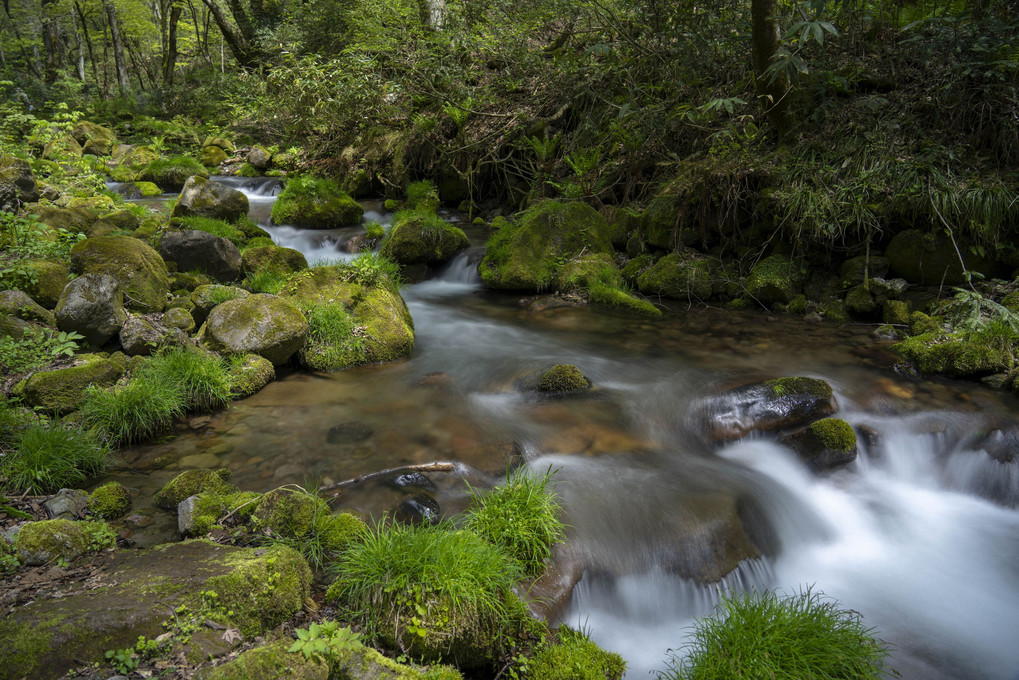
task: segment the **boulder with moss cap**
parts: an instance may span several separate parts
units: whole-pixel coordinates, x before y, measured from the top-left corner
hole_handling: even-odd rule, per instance
[[[256,294],[222,303],[212,310],[199,333],[199,340],[213,351],[241,354],[255,353],[272,362],[274,366],[282,365],[304,346],[308,333],[308,323],[300,308],[282,297],[265,294]]]
[[[665,256],[637,275],[638,290],[646,295],[657,295],[678,300],[691,300],[706,301],[711,297],[715,278],[716,263],[711,259],[690,249],[684,249]]]
[[[556,394],[574,393],[588,390],[592,385],[591,381],[583,374],[577,366],[570,364],[558,364],[545,371],[538,379],[537,388],[540,392]]]
[[[81,406],[89,386],[105,387],[114,385],[124,374],[126,367],[126,357],[121,353],[109,358],[94,354],[81,354],[74,357],[73,365],[35,372],[19,386],[21,398],[29,405],[51,413],[65,413]]]
[[[70,278],[70,269],[63,263],[58,261],[45,259],[32,259],[20,261],[20,266],[33,272],[32,280],[26,284],[24,291],[42,306],[52,310],[57,304],[65,286]]]
[[[363,214],[363,208],[347,194],[333,181],[308,176],[289,181],[272,206],[271,217],[274,224],[284,224],[315,229],[325,229],[357,224],[361,222]]]
[[[216,284],[208,284],[195,287],[190,296],[190,300],[193,305],[191,312],[196,324],[200,325],[204,323],[212,309],[226,301],[249,296],[250,292],[238,287]]]
[[[170,510],[175,510],[180,502],[191,496],[202,493],[235,493],[237,488],[225,481],[229,476],[229,471],[224,469],[219,470],[197,469],[182,472],[157,491],[153,498],[153,504],[158,507]]]
[[[21,204],[39,200],[39,194],[34,175],[28,162],[10,155],[0,155],[0,210],[14,213]]]
[[[751,269],[745,283],[746,292],[757,301],[765,305],[779,303],[788,304],[800,291],[803,280],[803,274],[798,266],[794,265],[790,259],[783,255],[772,255],[757,262]]]
[[[172,217],[184,217],[195,216],[234,221],[247,215],[249,208],[249,201],[245,194],[222,183],[197,176],[193,176],[188,178],[172,211]]]
[[[228,369],[231,384],[230,391],[233,398],[240,399],[253,395],[259,391],[275,378],[275,369],[272,362],[256,354],[232,356]]]
[[[47,564],[58,559],[72,561],[88,552],[105,546],[98,546],[94,539],[96,532],[102,528],[103,523],[99,522],[71,521],[63,519],[55,519],[28,523],[21,527],[16,539],[15,546],[19,559],[25,564],[33,566]]]
[[[228,239],[198,230],[185,230],[183,231],[168,231],[163,234],[159,248],[160,255],[167,261],[175,262],[179,272],[201,272],[221,282],[237,281],[241,274],[242,257],[237,246]]]
[[[810,467],[817,471],[827,470],[847,465],[857,458],[857,437],[850,424],[844,420],[836,418],[823,418],[812,423],[802,430],[782,437],[781,441],[795,450]]]
[[[831,386],[823,380],[806,377],[789,377],[764,381],[743,386],[701,399],[692,407],[692,417],[701,424],[710,441],[726,441],[740,438],[754,431],[773,431],[800,427],[835,412],[837,406]]]
[[[0,313],[16,317],[28,321],[35,321],[51,327],[56,327],[56,319],[54,314],[37,303],[26,293],[19,290],[2,290],[0,294]]]
[[[437,215],[423,211],[401,211],[395,216],[392,228],[382,248],[381,254],[391,260],[405,267],[417,265],[434,268],[449,261],[469,245],[467,236],[461,229],[447,222]]]
[[[115,481],[104,484],[95,489],[89,496],[89,506],[93,514],[107,520],[115,520],[125,515],[131,509],[132,499],[130,493],[123,485]]]
[[[115,134],[111,129],[89,121],[81,120],[76,123],[71,131],[71,136],[83,147],[83,151],[97,156],[106,156],[110,155],[117,140]]]
[[[295,249],[271,245],[248,247],[241,252],[243,271],[251,273],[273,272],[280,274],[287,274],[303,270],[308,268],[308,263],[304,254]]]
[[[70,256],[73,271],[80,274],[103,273],[114,277],[120,285],[127,307],[143,312],[159,312],[164,309],[169,291],[169,275],[162,257],[148,244],[138,239],[126,236],[106,236],[86,239],[73,247]]]

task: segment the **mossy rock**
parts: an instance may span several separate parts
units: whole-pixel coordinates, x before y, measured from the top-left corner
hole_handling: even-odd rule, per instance
[[[544,372],[538,379],[537,387],[538,391],[545,393],[560,394],[580,392],[590,389],[592,385],[591,381],[583,374],[577,366],[570,364],[557,364]]]
[[[405,204],[406,209],[413,211],[419,211],[431,214],[435,214],[440,204],[440,198],[438,190],[432,182],[428,180],[422,180],[409,185],[406,192],[407,196]]]
[[[269,360],[275,367],[284,364],[306,344],[309,329],[308,322],[300,309],[284,298],[266,294],[256,294],[227,301],[213,308],[199,333],[199,341],[214,351],[235,354],[257,354]]]
[[[245,520],[249,518],[256,507],[262,495],[254,492],[216,492],[208,491],[185,498],[177,507],[178,519],[178,531],[183,536],[202,536],[217,526],[217,522],[227,513],[231,513],[236,517]]]
[[[145,169],[152,163],[160,159],[160,155],[149,146],[138,146],[130,149],[117,159],[117,165],[112,170],[112,176],[115,181],[130,182],[136,182],[141,179]],[[153,182],[144,182],[156,186]]]
[[[313,495],[301,493],[293,489],[282,487],[270,491],[264,494],[252,516],[253,521],[258,528],[269,528],[275,535],[287,538],[299,538],[305,536],[311,531],[316,513],[328,513],[329,509],[325,501]]]
[[[516,216],[514,224],[506,220],[489,240],[479,271],[483,283],[490,288],[517,290],[539,291],[551,287],[560,264],[582,253],[612,253],[609,225],[601,214],[583,202],[562,202],[546,200]]]
[[[627,665],[618,654],[604,650],[580,632],[561,626],[554,639],[544,646],[533,656],[528,665],[528,679],[533,680],[621,680]]]
[[[311,177],[304,177],[289,181],[272,206],[271,217],[274,224],[287,224],[295,226],[316,229],[325,229],[360,224],[363,214],[363,208],[347,194],[333,181]]]
[[[840,266],[840,279],[844,286],[852,286],[863,284],[866,278],[884,277],[887,273],[889,268],[889,261],[886,257],[861,255],[847,260]]]
[[[258,392],[275,378],[275,371],[272,362],[256,354],[248,354],[236,358],[230,363],[229,370],[231,385],[230,391],[233,398],[238,399],[250,396]]]
[[[252,169],[256,171],[256,176],[269,167],[272,159],[271,153],[263,146],[256,144],[252,145],[246,157],[247,164],[250,165]]]
[[[593,253],[576,256],[565,261],[558,267],[553,280],[553,287],[560,292],[574,292],[586,290],[592,284],[600,282],[610,285],[617,286],[622,282],[622,277],[612,255],[608,253]]]
[[[640,254],[626,262],[620,271],[624,280],[636,287],[640,275],[651,268],[661,258],[651,254]]]
[[[388,237],[382,247],[381,254],[391,260],[405,266],[420,265],[435,267],[450,261],[460,252],[467,248],[469,244],[466,234],[459,228],[447,222],[436,215],[422,211],[400,211],[395,217]]]
[[[304,254],[297,250],[274,245],[247,247],[241,252],[242,260],[242,269],[248,273],[256,273],[271,272],[281,274],[287,274],[303,270],[308,268],[308,263]]]
[[[196,323],[190,312],[186,309],[182,307],[174,307],[176,308],[167,309],[164,313],[161,320],[164,325],[170,328],[176,328],[188,333],[195,329]]]
[[[249,200],[244,193],[224,184],[197,175],[187,178],[172,212],[172,217],[187,217],[192,216],[231,221],[247,216],[249,209]]]
[[[165,159],[160,158],[151,162],[141,171],[136,179],[151,182],[168,192],[179,192],[189,177],[194,176],[209,178],[209,173],[203,165],[193,158],[185,156],[177,156]]]
[[[874,295],[866,285],[862,284],[852,288],[848,291],[844,302],[846,310],[851,314],[857,317],[864,318],[870,318],[874,317],[879,307]]]
[[[288,652],[293,640],[285,639],[248,650],[224,664],[211,668],[203,668],[196,673],[195,680],[327,680],[331,677],[330,666],[322,656],[316,654],[307,659],[303,654]]]
[[[203,593],[212,593],[223,611],[233,611],[231,616],[220,613],[201,614],[198,624],[207,618],[230,628],[238,628],[249,639],[274,628],[300,611],[309,593],[310,569],[295,550],[281,546],[264,550],[219,545],[202,540],[168,544],[145,550],[115,551],[103,566],[104,579],[95,587],[56,598],[40,597],[20,607],[0,624],[0,644],[5,651],[4,664],[0,664],[0,680],[14,680],[24,677],[34,680],[54,678],[83,663],[106,663],[105,651],[135,646],[140,634],[152,640],[164,632],[163,622],[203,611]],[[179,614],[173,614],[181,606],[188,607]]]
[[[712,296],[716,265],[714,261],[689,249],[671,253],[656,262],[636,277],[638,289],[646,295],[659,295],[670,299],[706,301]]]
[[[134,182],[134,186],[138,191],[140,196],[144,198],[158,197],[164,192],[155,183],[140,181],[138,182]]]
[[[25,292],[18,290],[2,290],[0,294],[0,314],[12,316],[28,321],[34,321],[52,327],[56,327],[56,319],[53,313],[37,303]]]
[[[98,218],[98,213],[89,207],[81,206],[73,208],[63,208],[49,204],[37,203],[27,207],[28,212],[37,216],[41,222],[55,229],[62,229],[72,233],[87,233]]]
[[[153,505],[169,510],[176,510],[179,503],[191,496],[203,493],[215,493],[220,494],[235,493],[238,489],[224,480],[229,473],[225,470],[196,469],[184,471],[171,480],[158,491],[153,498]]]
[[[882,320],[884,324],[909,325],[910,321],[910,305],[908,301],[896,300],[886,300],[882,307]]]
[[[70,133],[78,143],[82,145],[85,152],[100,156],[107,156],[111,154],[114,146],[117,142],[115,133],[109,128],[87,121],[77,121]]]
[[[960,258],[960,253],[967,270],[979,272],[989,278],[997,275],[1000,268],[995,262],[974,252],[964,240],[956,243],[942,234],[915,230],[905,230],[896,234],[889,243],[885,251],[891,271],[911,283],[925,285],[960,285],[966,280]]]
[[[201,145],[204,147],[215,146],[227,152],[232,153],[236,150],[236,148],[232,141],[226,138],[218,136],[207,136]]]
[[[39,189],[30,164],[26,161],[10,155],[0,155],[0,209],[10,212],[15,212],[19,204],[33,202],[39,200]]]
[[[800,291],[802,285],[803,277],[799,267],[793,264],[788,257],[781,255],[772,255],[757,262],[752,268],[745,282],[746,293],[762,304],[769,306],[775,303],[789,303]]]
[[[217,284],[198,285],[190,294],[190,300],[193,304],[192,314],[197,324],[203,324],[211,311],[218,305],[230,300],[246,297],[251,294],[242,288]]]
[[[782,441],[794,449],[805,462],[814,470],[827,470],[847,465],[857,458],[857,437],[850,424],[844,420],[836,418],[824,418],[812,423],[802,430],[784,437]]]
[[[216,168],[222,163],[229,158],[227,152],[218,146],[212,145],[203,147],[198,160],[203,166],[208,167]]]
[[[76,355],[74,365],[33,373],[23,384],[21,396],[26,403],[49,413],[65,413],[79,408],[83,401],[89,386],[105,387],[112,386],[123,376],[126,367],[123,363],[95,354]]]
[[[85,554],[99,548],[94,543],[95,532],[102,527],[102,522],[71,521],[63,519],[55,519],[28,523],[22,526],[17,536],[15,547],[19,560],[24,564],[32,566],[43,565],[60,559],[70,562]]]
[[[129,231],[133,231],[139,227],[141,223],[141,219],[134,212],[124,209],[112,211],[102,215],[92,227],[93,233],[99,224],[108,225],[116,230]]]
[[[89,506],[92,513],[106,520],[113,520],[121,518],[130,510],[132,502],[131,495],[123,485],[114,481],[101,485],[92,492],[89,497]]]
[[[943,332],[942,324],[938,318],[934,318],[920,311],[914,311],[909,315],[910,335],[935,334],[939,334]]]
[[[831,415],[836,411],[837,406],[831,386],[823,380],[806,377],[788,377],[775,379],[738,387],[700,400],[693,409],[695,419],[702,422],[708,439],[712,441],[726,441],[742,437],[754,431],[772,431],[790,429],[804,426],[815,420]]]
[[[905,359],[913,363],[920,372],[926,374],[935,374],[957,377],[975,378],[1009,371],[1014,367],[1015,359],[1010,346],[986,341],[975,334],[971,336],[961,332],[948,334],[937,332],[928,332],[907,339],[894,345],[892,349]]]
[[[42,157],[45,160],[55,161],[62,160],[73,160],[81,158],[83,150],[80,144],[70,135],[65,135],[52,140],[46,144],[43,150]]]
[[[145,313],[162,311],[165,307],[167,296],[170,290],[168,272],[162,257],[149,245],[138,239],[125,236],[108,236],[86,239],[73,247],[70,256],[73,271],[80,274],[96,273],[109,275],[118,281],[125,298],[125,305],[129,308]]]

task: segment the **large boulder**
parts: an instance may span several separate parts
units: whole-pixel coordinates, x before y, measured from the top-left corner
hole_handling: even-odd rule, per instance
[[[98,212],[90,206],[81,205],[65,208],[50,204],[40,203],[33,204],[27,208],[29,212],[36,215],[40,222],[56,229],[62,229],[74,233],[87,233],[98,218]]]
[[[267,149],[259,145],[253,145],[247,155],[247,162],[253,167],[258,170],[263,171],[267,169],[271,161],[271,155]]]
[[[158,253],[167,261],[174,261],[177,265],[177,270],[181,272],[200,271],[221,282],[236,281],[241,275],[242,261],[241,254],[237,247],[230,240],[203,231],[194,230],[168,231],[162,236]]]
[[[804,377],[792,377],[769,380],[739,387],[700,400],[692,410],[694,420],[699,422],[711,441],[726,441],[740,438],[754,431],[773,431],[799,427],[834,413],[837,407],[831,386],[823,380]]]
[[[381,254],[393,261],[405,266],[422,265],[433,268],[448,262],[456,255],[468,247],[469,243],[467,236],[461,229],[447,222],[437,215],[421,211],[404,211],[398,213],[388,237],[382,248]]]
[[[752,268],[745,282],[746,293],[755,300],[767,306],[777,303],[787,304],[799,293],[803,282],[803,275],[799,267],[794,264],[789,258],[783,255],[772,255],[757,262]]]
[[[300,227],[320,229],[336,228],[360,223],[363,215],[363,208],[347,194],[333,181],[306,176],[289,181],[273,205],[271,215],[274,224],[287,224]]]
[[[128,316],[124,308],[123,293],[117,280],[108,274],[93,273],[80,276],[67,284],[56,306],[55,314],[58,327],[64,331],[71,331],[79,333],[91,344],[98,347],[103,345],[118,332]]]
[[[119,331],[119,340],[124,353],[129,356],[148,356],[164,348],[172,346],[183,346],[187,344],[189,338],[183,330],[168,327],[159,321],[137,315],[131,315]]]
[[[964,332],[950,333],[933,331],[916,335],[894,345],[892,349],[905,359],[913,363],[921,373],[974,378],[1010,371],[1014,367],[1015,361],[1010,345],[985,342]]]
[[[153,248],[141,240],[126,236],[107,236],[86,239],[74,246],[71,251],[72,270],[79,274],[104,273],[115,278],[120,285],[127,307],[145,313],[163,311],[169,291],[169,276],[163,259]]]
[[[303,270],[308,268],[308,263],[304,254],[297,250],[290,248],[266,245],[246,248],[241,254],[243,271],[252,273],[269,272],[287,274]]]
[[[22,203],[34,202],[39,200],[39,194],[34,175],[28,162],[10,155],[2,155],[0,159],[0,211],[15,212]]]
[[[16,547],[19,559],[26,565],[35,566],[42,565],[61,559],[70,562],[90,551],[92,542],[92,533],[99,523],[70,521],[66,519],[52,519],[35,522],[31,522],[22,527],[17,536]]]
[[[584,252],[589,254],[613,252],[609,225],[603,216],[584,202],[561,202],[548,200],[541,202],[516,217],[515,222],[505,221],[488,242],[485,256],[478,269],[483,283],[491,288],[536,291],[547,288],[553,281],[561,263]]]
[[[76,356],[72,365],[33,373],[23,384],[21,391],[21,397],[28,405],[50,413],[62,413],[74,410],[80,406],[84,399],[88,386],[106,387],[115,384],[124,374],[126,367],[126,357],[121,354],[114,355],[115,359],[93,354],[82,354]]]
[[[83,152],[99,156],[107,156],[111,154],[117,141],[115,133],[109,128],[87,121],[80,121],[72,128],[71,135],[83,148]]]
[[[303,606],[308,595],[311,573],[306,563],[295,550],[282,546],[266,549],[238,548],[199,540],[168,544],[145,550],[120,550],[103,557],[102,576],[91,588],[48,593],[42,591],[29,602],[18,606],[0,625],[0,646],[4,651],[4,663],[0,665],[0,680],[55,678],[84,663],[105,663],[105,651],[135,646],[140,635],[153,639],[165,632],[164,623],[194,625],[198,636],[206,620],[240,631],[247,639],[260,635],[293,617]],[[220,613],[193,614],[200,606],[202,596],[215,597]]]
[[[224,184],[198,176],[192,176],[187,179],[172,213],[173,217],[198,216],[233,221],[248,214],[249,202],[245,194]]]
[[[836,418],[823,418],[812,423],[802,430],[784,436],[781,441],[792,448],[813,470],[822,471],[847,465],[857,458],[857,437],[851,425],[844,420]]]
[[[980,272],[989,278],[997,274],[999,267],[991,260],[970,249],[967,242],[956,243],[940,233],[917,230],[905,230],[896,234],[888,244],[885,253],[891,271],[911,283],[925,285],[958,285],[966,282],[960,256],[967,270]]]
[[[197,325],[204,323],[212,309],[226,301],[249,296],[250,292],[238,287],[216,284],[206,284],[195,287],[188,299],[192,303],[191,313],[194,320]]]
[[[185,156],[178,156],[169,158],[158,158],[151,162],[134,177],[133,181],[141,180],[151,182],[168,192],[179,192],[189,177],[196,176],[207,178],[210,174],[203,165],[193,158]]]
[[[216,168],[230,157],[225,150],[215,145],[210,145],[202,148],[199,158],[199,161],[203,166]]]
[[[277,296],[265,294],[257,294],[228,301],[213,308],[199,335],[200,340],[212,350],[237,354],[257,354],[272,362],[274,366],[282,365],[304,346],[308,333],[308,323],[300,308],[287,300]]]
[[[68,134],[53,139],[47,143],[43,150],[42,159],[50,161],[67,160],[80,159],[83,151],[81,146],[73,137]]]

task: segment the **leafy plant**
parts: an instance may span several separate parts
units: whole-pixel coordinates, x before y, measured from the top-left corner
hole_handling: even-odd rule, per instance
[[[317,657],[327,662],[332,659],[341,657],[348,652],[362,647],[360,634],[352,631],[349,626],[340,627],[338,622],[332,620],[319,623],[314,622],[306,629],[295,629],[297,639],[290,647],[288,651],[292,653],[301,653],[307,659]]]
[[[836,602],[808,589],[796,595],[782,598],[771,592],[723,596],[713,616],[698,620],[687,645],[672,655],[666,670],[657,672],[658,680],[732,680],[768,678],[839,678],[847,680],[875,680],[884,677],[886,647],[862,622],[861,616],[856,612],[839,608]]]
[[[73,487],[102,472],[108,463],[109,451],[104,444],[85,432],[55,424],[36,423],[29,426],[18,434],[12,446],[0,460],[0,476],[3,480],[4,487],[13,492],[27,491],[33,494],[52,493],[63,487]]]
[[[78,342],[85,338],[74,332],[54,332],[41,329],[27,330],[18,340],[11,336],[0,336],[0,364],[12,374],[19,374],[38,369],[63,356],[72,356],[79,347]]]
[[[367,252],[359,255],[345,265],[348,280],[354,281],[365,286],[384,285],[394,289],[399,287],[401,278],[399,265],[374,252]]]
[[[127,647],[119,650],[109,650],[105,653],[105,657],[111,665],[121,674],[129,674],[140,666],[140,661],[135,649],[131,647]]]

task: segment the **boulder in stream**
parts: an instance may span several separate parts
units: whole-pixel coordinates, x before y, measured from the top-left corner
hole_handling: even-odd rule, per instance
[[[417,210],[405,210],[396,214],[391,231],[382,248],[381,254],[405,268],[421,267],[426,270],[440,267],[469,246],[467,235],[460,229],[435,214]]]
[[[308,322],[300,309],[284,298],[266,294],[257,294],[228,301],[214,307],[199,334],[199,340],[214,351],[236,354],[258,354],[278,366],[284,364],[306,344],[309,329]]]
[[[187,217],[191,216],[204,217],[230,221],[234,221],[247,215],[249,208],[249,200],[244,193],[225,184],[198,176],[191,176],[186,181],[172,212],[172,217]]]
[[[73,247],[70,255],[73,272],[81,274],[106,274],[116,279],[124,296],[124,302],[128,308],[143,312],[160,312],[164,309],[170,288],[168,271],[162,257],[144,241],[129,236],[106,236],[86,239]]]
[[[108,358],[95,354],[81,354],[75,356],[72,364],[34,373],[25,381],[15,388],[26,404],[50,413],[64,413],[79,408],[84,399],[89,386],[105,387],[114,385],[123,375],[127,366],[127,359],[122,353],[116,353]]]
[[[309,176],[290,180],[278,197],[271,210],[271,218],[274,224],[287,224],[295,226],[316,229],[327,229],[359,224],[363,215],[363,208],[347,194],[333,181]]]
[[[199,271],[221,282],[235,281],[241,277],[242,256],[238,248],[228,239],[198,230],[185,230],[181,231],[168,231],[163,234],[158,252],[167,261],[176,262],[178,271],[184,272]]]
[[[795,450],[804,461],[815,471],[822,471],[844,466],[854,461],[857,456],[857,437],[851,425],[844,420],[836,418],[823,418],[812,423],[802,430],[784,436],[781,441]]]

